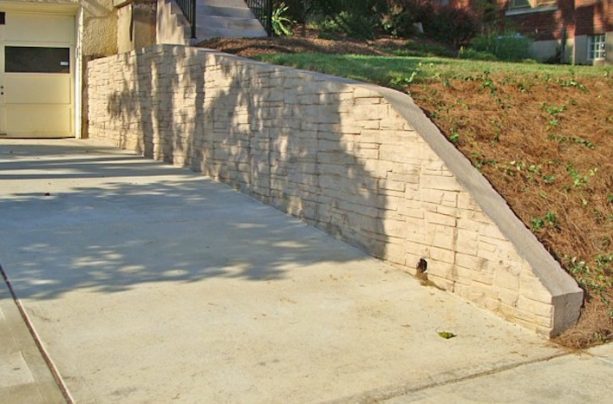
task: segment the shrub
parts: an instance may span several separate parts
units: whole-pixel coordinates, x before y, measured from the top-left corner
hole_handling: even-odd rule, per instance
[[[386,16],[382,24],[385,31],[391,35],[401,37],[408,37],[417,33],[414,24],[418,22],[414,13],[408,10],[402,10],[393,12]]]
[[[504,33],[493,33],[476,36],[471,42],[469,47],[475,51],[491,53],[496,56],[499,60],[512,61],[521,61],[530,57],[530,49],[533,42],[531,39],[514,32],[508,32]]]
[[[344,34],[350,37],[362,39],[369,39],[373,37],[375,29],[377,25],[377,21],[370,16],[359,14],[361,13],[341,11],[337,15],[324,17],[315,24],[321,30],[320,37],[325,38],[337,38],[339,34]]]
[[[498,60],[496,56],[491,53],[482,51],[478,51],[470,48],[464,48],[462,47],[458,54],[459,58],[464,59],[476,60],[489,61],[494,61]]]
[[[383,16],[387,13],[388,5],[386,0],[312,0],[305,3],[310,4],[309,13],[316,19],[320,20],[320,28],[327,31],[342,33],[352,37],[363,38],[372,38],[376,29],[380,26],[383,20]]]
[[[432,38],[457,47],[468,43],[473,36],[478,32],[478,22],[475,16],[470,13],[463,10],[459,10],[449,6],[435,8],[428,20],[423,21],[425,34]]]
[[[400,49],[393,49],[389,51],[398,56],[429,56],[452,57],[456,57],[458,53],[453,50],[438,43],[431,42],[414,41],[410,40]]]
[[[470,12],[449,6],[438,6],[429,1],[415,0],[406,0],[404,1],[396,1],[397,5],[391,9],[393,10],[386,24],[387,31],[395,35],[402,36],[411,36],[414,32],[414,23],[421,22],[423,25],[425,35],[431,38],[456,47],[466,44],[478,32],[479,26],[479,22],[475,15]]]

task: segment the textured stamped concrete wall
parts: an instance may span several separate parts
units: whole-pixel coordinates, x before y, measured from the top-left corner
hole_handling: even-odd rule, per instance
[[[201,49],[176,46],[155,46],[145,50],[92,61],[89,67],[90,137],[109,140],[120,147],[141,151],[145,156],[188,167],[231,185],[335,235],[396,266],[415,273],[419,259],[427,259],[429,279],[438,285],[510,320],[545,335],[555,335],[577,321],[583,293],[520,222],[490,185],[425,117],[408,96],[387,89],[295,69],[269,65]]]

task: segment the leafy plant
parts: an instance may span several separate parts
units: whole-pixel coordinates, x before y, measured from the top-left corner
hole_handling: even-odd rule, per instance
[[[555,176],[553,175],[544,175],[542,178],[544,183],[547,184],[553,184],[555,181]]]
[[[589,149],[594,149],[595,147],[594,143],[586,139],[582,138],[578,136],[563,136],[551,134],[547,137],[551,140],[557,141],[559,143],[568,143],[580,145],[585,147]]]
[[[489,92],[493,94],[495,93],[497,89],[492,78],[490,76],[490,72],[486,70],[483,75],[482,80],[482,88],[487,88],[491,91]]]
[[[570,162],[566,168],[569,175],[572,178],[574,187],[577,188],[586,186],[588,184],[590,177],[595,176],[598,171],[598,168],[594,168],[589,170],[585,175],[582,175]]]
[[[536,217],[531,220],[531,227],[534,232],[539,231],[546,227],[554,228],[558,228],[558,221],[556,213],[552,211],[548,211],[543,217]]]
[[[565,257],[564,260],[568,269],[576,278],[580,285],[601,298],[602,302],[609,307],[609,315],[613,314],[613,306],[605,294],[613,287],[613,276],[611,276],[611,264],[613,261],[613,254],[602,254],[595,257],[596,265],[591,267],[583,260],[577,257]]]
[[[560,122],[559,120],[555,118],[551,118],[548,122],[548,126],[551,128],[554,128],[559,126]]]
[[[558,115],[566,110],[566,106],[563,105],[559,106],[553,105],[549,105],[545,103],[543,103],[543,109],[549,114],[553,116],[554,116]]]
[[[551,211],[549,211],[545,214],[544,219],[545,223],[550,226],[555,227],[558,225],[558,221],[555,212]]]
[[[531,221],[531,228],[533,232],[535,232],[540,230],[544,228],[545,224],[544,220],[542,218],[538,217],[537,218],[533,218]]]
[[[352,37],[363,39],[369,39],[373,37],[375,29],[379,26],[385,13],[388,9],[387,1],[383,0],[353,0],[349,1],[345,0],[312,0],[313,6],[313,10],[323,18],[321,30],[342,33]]]
[[[557,80],[558,84],[562,87],[572,87],[577,88],[583,91],[587,91],[587,88],[583,84],[576,80],[572,71],[572,75],[570,79],[559,79]]]
[[[471,160],[477,169],[481,169],[485,166],[490,165],[495,167],[497,165],[497,161],[494,159],[490,159],[486,158],[480,153],[476,152],[472,152],[471,155]]]
[[[273,10],[272,17],[272,27],[273,31],[276,36],[291,36],[293,33],[291,27],[294,23],[288,16],[288,12],[289,8],[283,1],[278,7]]]
[[[389,82],[390,86],[399,89],[403,89],[410,84],[413,83],[420,71],[420,63],[408,76],[400,74],[395,76],[391,78]]]

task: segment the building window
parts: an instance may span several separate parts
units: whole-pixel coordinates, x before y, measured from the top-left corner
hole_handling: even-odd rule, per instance
[[[598,35],[594,35],[589,37],[588,46],[588,60],[600,60],[605,58],[605,34],[600,34]]]
[[[531,6],[529,0],[510,0],[509,5],[509,9],[517,9],[530,8]]]
[[[25,47],[5,46],[5,73],[70,73],[70,48],[34,47]]]
[[[538,10],[540,8],[548,8],[556,7],[556,0],[510,0],[508,3],[508,9],[511,10],[534,9]]]

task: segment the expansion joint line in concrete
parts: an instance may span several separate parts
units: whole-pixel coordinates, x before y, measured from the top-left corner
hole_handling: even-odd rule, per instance
[[[2,266],[0,264],[0,273],[21,315],[21,316],[46,364],[62,394],[68,404],[74,404],[75,402],[68,389],[59,371],[44,346],[40,337],[34,328],[33,324],[20,300],[17,296],[7,275]]]
[[[441,387],[500,373],[520,367],[571,355],[573,352],[562,352],[541,358],[507,365],[497,368],[475,373],[454,379],[439,382],[435,382],[418,386],[412,387],[408,385],[400,385],[384,387],[374,390],[368,391],[352,396],[326,402],[326,404],[357,403],[370,403],[384,401],[403,396],[420,392],[437,387]]]

